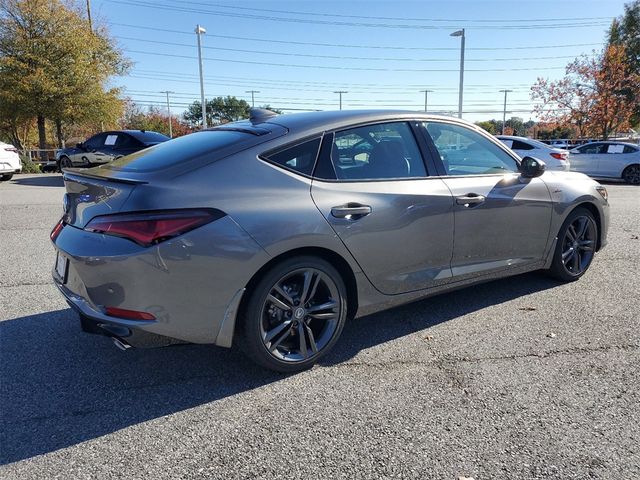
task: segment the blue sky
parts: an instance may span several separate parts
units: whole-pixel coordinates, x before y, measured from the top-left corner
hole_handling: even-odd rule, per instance
[[[202,38],[206,97],[233,95],[251,101],[249,90],[256,90],[256,105],[268,104],[283,109],[338,109],[338,90],[345,90],[343,108],[397,108],[415,110],[424,109],[424,95],[420,90],[429,89],[429,110],[444,113],[457,112],[460,39],[448,35],[456,29],[466,28],[464,117],[472,121],[501,117],[503,95],[499,90],[509,88],[508,111],[527,120],[532,117],[529,90],[537,77],[559,78],[568,62],[579,55],[601,49],[610,20],[623,12],[624,0],[506,1],[313,1],[138,0],[92,0],[92,11],[95,21],[107,25],[121,49],[135,63],[129,75],[113,81],[141,106],[164,105],[164,90],[172,90],[172,113],[181,114],[186,105],[199,98],[199,88],[195,25],[199,23],[208,30]]]

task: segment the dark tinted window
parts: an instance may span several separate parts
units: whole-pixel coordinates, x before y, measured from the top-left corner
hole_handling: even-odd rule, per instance
[[[518,140],[514,140],[511,148],[514,150],[533,150],[535,147],[527,143]]]
[[[267,154],[264,158],[273,163],[280,165],[284,167],[307,175],[311,175],[317,156],[320,143],[320,137],[312,140],[271,153]]]
[[[85,148],[90,149],[96,149],[104,146],[104,142],[106,137],[106,134],[102,133],[95,135],[84,142],[84,144]]]
[[[331,158],[337,179],[342,180],[372,180],[422,177],[426,176],[425,166],[414,136],[408,123],[400,122],[396,123],[375,124],[342,131],[335,133],[331,154]]]
[[[638,148],[633,147],[628,145],[627,144],[624,148],[624,152],[622,153],[633,153],[638,152]]]
[[[425,126],[439,153],[446,171],[451,175],[472,175],[495,174],[518,171],[518,164],[512,157],[484,136],[473,130],[459,125],[435,122],[425,122]]]
[[[212,130],[198,132],[180,137],[168,142],[161,143],[153,147],[131,154],[107,164],[104,168],[115,169],[127,171],[150,171],[163,169],[178,163],[185,162],[209,154],[213,155],[217,152],[236,145],[240,146],[257,137],[250,134],[234,131],[220,131]]]
[[[170,138],[164,135],[157,132],[149,131],[141,132],[131,132],[131,135],[143,143],[157,143],[164,142],[170,140]]]
[[[143,146],[138,140],[127,134],[119,134],[117,139],[115,143],[115,149],[129,149]]]

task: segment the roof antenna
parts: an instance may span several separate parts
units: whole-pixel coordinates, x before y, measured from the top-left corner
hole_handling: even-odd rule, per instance
[[[263,122],[270,118],[278,115],[277,113],[267,109],[259,108],[250,108],[249,113],[249,120],[254,124],[262,123]]]

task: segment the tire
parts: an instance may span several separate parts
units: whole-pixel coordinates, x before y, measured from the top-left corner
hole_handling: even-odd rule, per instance
[[[71,162],[70,158],[66,156],[62,156],[60,159],[59,166],[60,171],[65,168],[71,168],[73,167],[73,163]]]
[[[8,181],[12,179],[13,178],[13,174],[4,174],[0,176],[0,181]]]
[[[237,335],[238,345],[248,357],[265,368],[286,373],[298,372],[309,368],[332,348],[342,332],[347,314],[347,294],[344,281],[336,269],[329,263],[321,258],[310,256],[298,256],[283,261],[266,272],[253,288],[243,309],[240,330]],[[300,299],[306,290],[305,300]]]
[[[622,179],[627,183],[633,185],[640,185],[640,165],[637,164],[626,167],[622,174]]]
[[[585,208],[579,207],[570,213],[560,229],[552,263],[548,272],[552,277],[565,282],[578,280],[588,269],[594,257],[598,236],[598,228],[593,214]]]

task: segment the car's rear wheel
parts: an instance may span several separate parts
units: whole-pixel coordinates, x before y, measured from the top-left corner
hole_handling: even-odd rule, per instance
[[[626,183],[634,185],[640,185],[640,165],[631,165],[626,167],[622,174],[622,178]]]
[[[0,181],[7,181],[12,179],[13,175],[14,174],[4,174],[0,176]]]
[[[347,296],[345,284],[337,270],[329,263],[321,258],[301,256],[288,259],[274,267],[261,278],[249,294],[246,306],[239,341],[241,347],[249,357],[264,367],[281,372],[293,372],[303,370],[310,367],[333,347],[342,332],[347,313]]]
[[[578,279],[587,271],[594,257],[598,235],[598,228],[593,214],[585,208],[578,208],[570,213],[560,229],[552,263],[549,273],[556,278],[563,281],[573,281]]]

